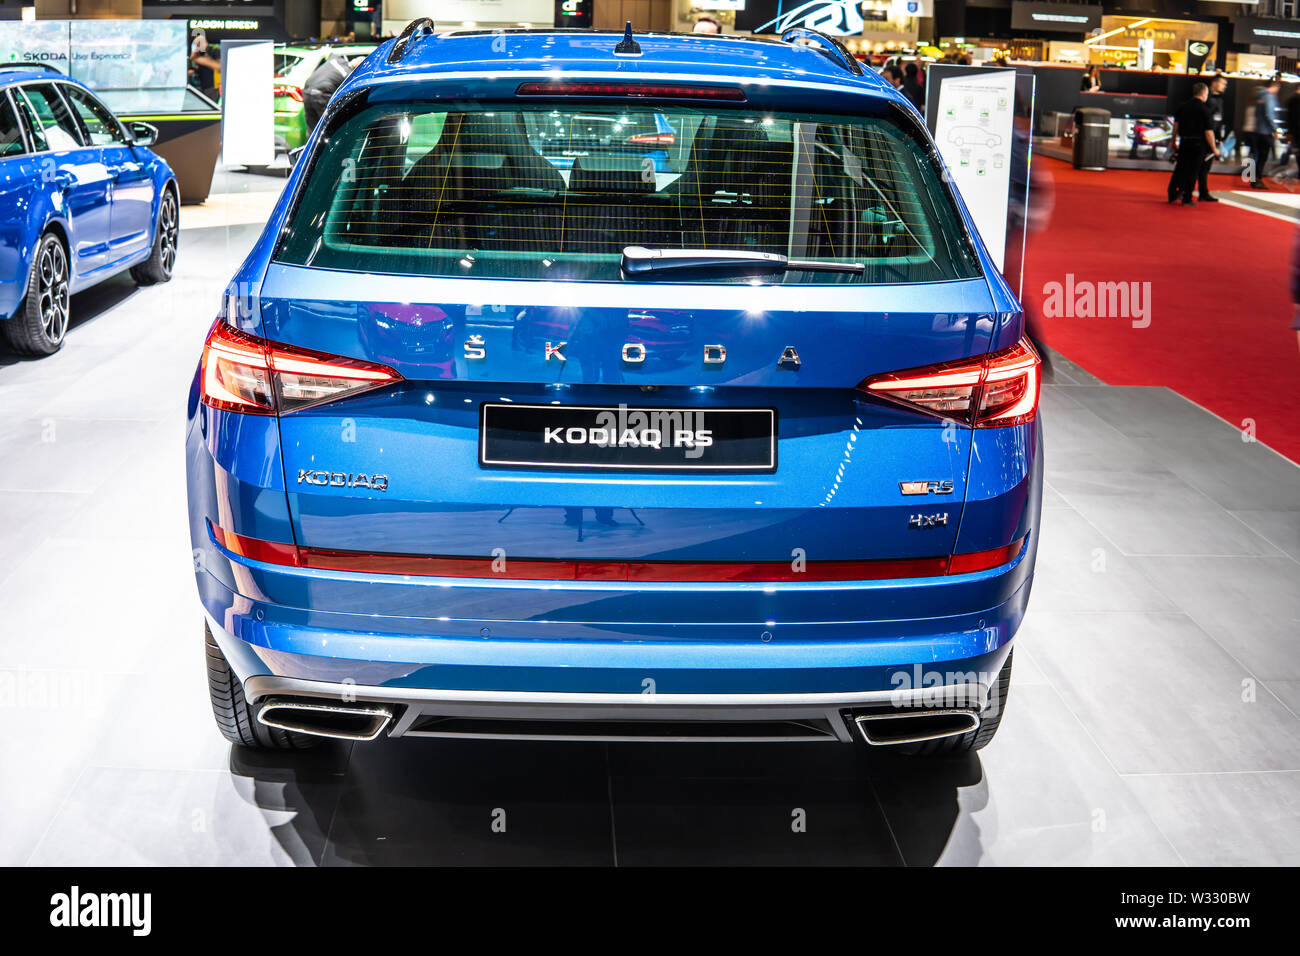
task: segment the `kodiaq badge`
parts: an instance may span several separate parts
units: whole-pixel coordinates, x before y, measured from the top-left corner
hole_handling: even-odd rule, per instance
[[[946,526],[948,519],[948,513],[939,513],[931,515],[916,514],[910,516],[908,524],[909,528],[922,528],[941,527]]]
[[[801,366],[801,361],[796,349],[792,346],[786,346],[778,363],[778,368],[784,368],[792,370],[799,370]]]
[[[954,489],[954,482],[950,480],[936,481],[905,481],[899,482],[900,492],[906,496],[933,494],[942,495],[952,494]]]
[[[305,483],[320,486],[347,488],[367,488],[373,491],[386,492],[389,478],[385,475],[368,475],[364,473],[345,473],[299,469],[297,479],[298,484]]]

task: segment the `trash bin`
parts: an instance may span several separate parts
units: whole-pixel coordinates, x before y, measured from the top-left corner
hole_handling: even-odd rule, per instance
[[[1077,169],[1092,170],[1104,170],[1108,168],[1108,152],[1110,121],[1110,111],[1098,108],[1087,107],[1075,109],[1074,116],[1073,167]]]

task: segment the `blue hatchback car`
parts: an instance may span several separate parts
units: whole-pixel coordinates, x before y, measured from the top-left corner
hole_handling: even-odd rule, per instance
[[[297,748],[323,737],[365,740],[386,736],[857,742],[927,753],[977,750],[994,735],[1008,695],[1012,642],[1030,597],[1041,502],[1040,360],[1024,336],[1022,309],[992,263],[915,110],[831,40],[800,29],[778,39],[578,32],[434,33],[426,20],[379,48],[341,87],[293,172],[262,237],[238,272],[208,338],[190,395],[187,447],[191,528],[214,714],[225,736],[246,747]],[[646,171],[641,157],[604,155],[552,163],[527,135],[542,115],[570,129],[576,116],[616,117],[629,110],[665,116],[684,158],[674,172]]]
[[[44,355],[60,349],[68,328],[70,295],[128,268],[141,285],[170,280],[176,255],[178,232],[178,192],[170,166],[148,148],[158,133],[146,123],[133,123],[129,130],[83,84],[56,73],[0,69],[0,339],[19,354]]]

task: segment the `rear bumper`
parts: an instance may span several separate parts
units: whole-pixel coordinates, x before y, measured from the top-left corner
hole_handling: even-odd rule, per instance
[[[944,687],[831,694],[614,694],[480,691],[364,686],[259,675],[244,682],[245,695],[256,714],[293,702],[321,702],[370,711],[374,706],[392,715],[391,721],[376,730],[386,736],[495,739],[777,742],[848,742],[854,739],[853,717],[867,713],[886,714],[905,709],[983,711],[988,703],[989,685],[978,680]]]
[[[237,594],[203,569],[196,575],[212,631],[251,699],[348,687],[361,699],[407,704],[414,700],[459,706],[520,707],[572,705],[584,712],[617,717],[625,708],[701,707],[739,710],[811,706],[818,715],[847,705],[879,702],[880,696],[933,687],[993,683],[1023,615],[1031,587],[1034,537],[1016,559],[991,571],[943,578],[805,585],[636,588],[646,619],[559,620],[630,600],[627,584],[529,587],[551,607],[524,620],[495,620],[489,615],[511,599],[484,582],[439,580],[403,581],[411,607],[477,605],[475,618],[332,612],[270,604],[255,586]],[[745,620],[707,611],[710,596],[714,610],[736,609],[741,596],[759,601]],[[293,570],[295,577],[338,579],[343,573]],[[771,620],[752,615],[764,602],[775,611]],[[792,612],[818,606],[824,611],[818,618]],[[687,606],[699,613],[694,622],[682,622]],[[236,576],[249,584],[254,578],[241,569]],[[917,616],[923,607],[936,616]]]

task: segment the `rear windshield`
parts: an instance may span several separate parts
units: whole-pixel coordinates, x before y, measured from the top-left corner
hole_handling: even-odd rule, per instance
[[[702,110],[683,107],[630,111],[613,106],[520,109],[438,104],[387,104],[364,109],[335,130],[313,168],[276,256],[281,262],[332,269],[433,276],[618,281],[623,247],[744,250],[865,264],[864,274],[792,271],[774,281],[819,283],[906,283],[977,277],[980,273],[950,202],[923,148],[886,118]],[[751,278],[722,276],[694,281],[749,282]]]
[[[274,71],[277,77],[282,77],[287,74],[304,59],[304,54],[277,51],[274,55]]]

